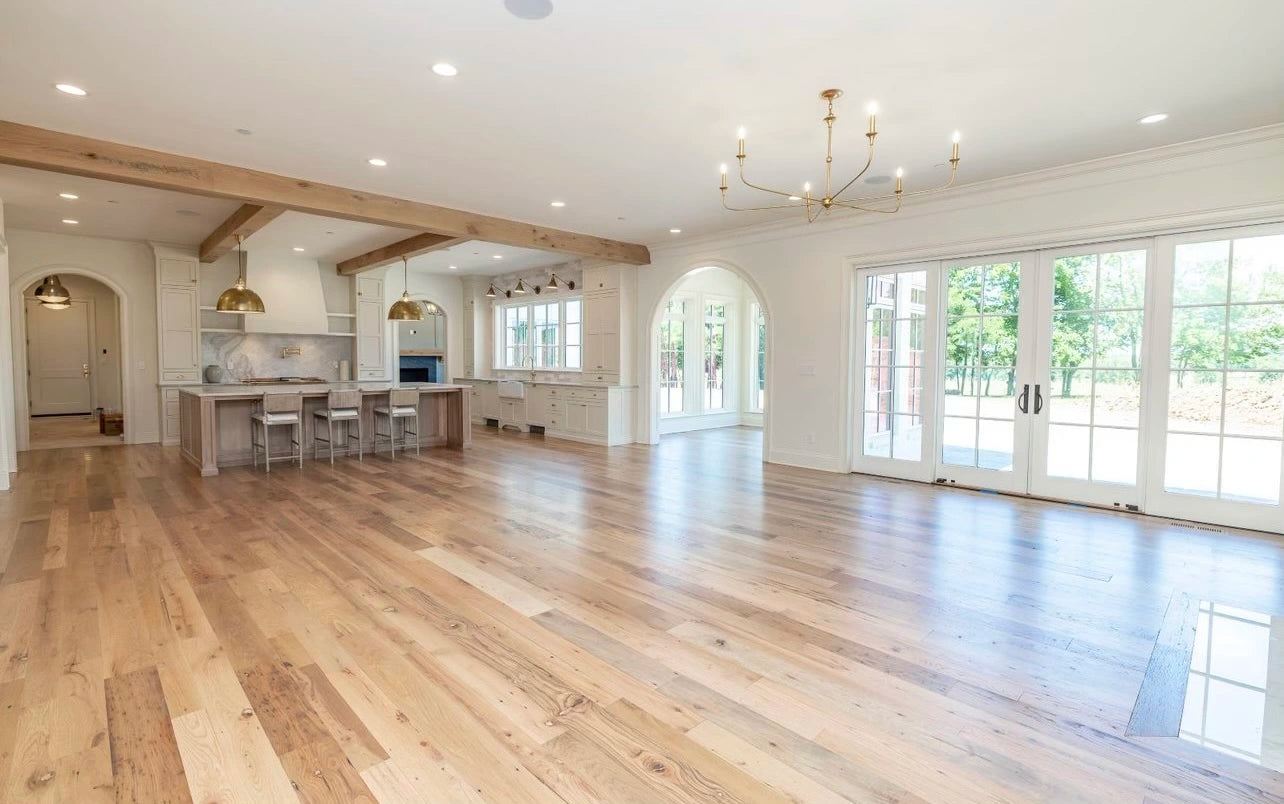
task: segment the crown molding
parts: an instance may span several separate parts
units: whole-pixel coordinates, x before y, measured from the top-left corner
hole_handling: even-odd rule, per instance
[[[1206,155],[1257,144],[1284,140],[1284,123],[1280,123],[1193,140],[979,181],[958,186],[949,192],[916,202],[895,216],[903,219],[938,213],[945,209],[961,209],[984,203],[992,196],[1001,195],[1007,200],[1059,191],[1065,188],[1048,191],[1047,186],[1057,181],[1076,178],[1110,179],[1109,174],[1132,168],[1151,166],[1199,155]],[[853,215],[839,217],[827,216],[811,224],[794,219],[744,226],[695,237],[676,243],[657,242],[648,245],[653,253],[653,263],[660,257],[706,250],[733,242],[738,245],[790,238],[806,233],[829,234],[885,224],[884,216]],[[1021,193],[1023,189],[1034,192]]]

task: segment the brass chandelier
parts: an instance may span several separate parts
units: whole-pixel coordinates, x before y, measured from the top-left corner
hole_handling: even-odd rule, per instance
[[[823,196],[813,196],[810,182],[804,183],[802,194],[764,187],[749,181],[745,174],[745,131],[743,127],[738,132],[738,158],[740,181],[747,187],[787,199],[790,203],[748,207],[734,207],[727,203],[727,164],[720,165],[721,178],[720,189],[724,208],[733,211],[753,211],[788,208],[804,208],[809,223],[835,208],[840,208],[889,214],[900,211],[903,197],[923,195],[942,191],[952,186],[955,180],[959,158],[959,131],[953,132],[949,179],[943,185],[907,193],[903,192],[904,169],[898,167],[895,174],[895,190],[890,194],[857,198],[843,198],[844,194],[869,170],[874,158],[874,146],[877,135],[876,122],[876,106],[871,103],[868,110],[868,157],[865,166],[850,180],[835,192],[832,188],[833,132],[835,120],[834,103],[844,93],[839,89],[825,89],[819,97],[827,103],[827,114],[822,120],[826,126],[825,188]]]

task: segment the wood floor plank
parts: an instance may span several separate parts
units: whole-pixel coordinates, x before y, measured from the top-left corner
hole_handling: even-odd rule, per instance
[[[1195,607],[1201,599],[1284,616],[1284,540],[1262,534],[1197,529],[1159,519],[762,463],[760,434],[744,427],[667,436],[656,446],[599,447],[475,427],[473,448],[328,463],[267,475],[246,466],[201,479],[171,447],[79,447],[22,453],[13,492],[0,496],[0,801],[81,801],[658,802],[1260,802],[1284,804],[1284,775],[1185,741],[1141,732],[1175,732]]]
[[[105,686],[108,731],[116,798],[118,802],[187,802],[191,799],[159,676],[153,667],[106,679]]]

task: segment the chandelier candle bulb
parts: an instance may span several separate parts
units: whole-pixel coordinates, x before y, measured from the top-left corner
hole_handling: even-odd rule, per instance
[[[742,161],[745,159],[745,137],[746,133],[745,129],[742,125],[737,131],[738,145],[738,153],[737,158]]]
[[[720,189],[725,194],[727,187],[727,165],[723,163],[720,167],[721,181]]]
[[[898,194],[902,193],[903,187],[903,177],[904,173],[903,168],[898,168],[896,172],[896,177],[895,192]]]
[[[959,152],[960,132],[957,130],[953,132],[952,139],[952,152],[951,161],[956,163],[959,159]]]
[[[871,140],[876,136],[876,126],[877,104],[871,101],[868,107],[869,125],[867,135]]]

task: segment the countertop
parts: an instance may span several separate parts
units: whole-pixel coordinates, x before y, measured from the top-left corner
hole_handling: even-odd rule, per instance
[[[538,380],[534,381],[524,378],[490,377],[485,378],[475,377],[457,377],[457,382],[498,382],[504,380],[519,381],[527,385],[538,386],[549,386],[572,387],[633,389],[637,386],[625,385],[606,385],[583,382]]]
[[[385,394],[392,388],[413,389],[431,393],[467,389],[471,386],[445,383],[399,383],[383,381],[351,381],[345,382],[261,384],[226,383],[181,386],[180,393],[201,397],[254,398],[266,392],[279,393],[297,392],[309,396],[321,396],[332,390],[359,390],[364,394]]]

